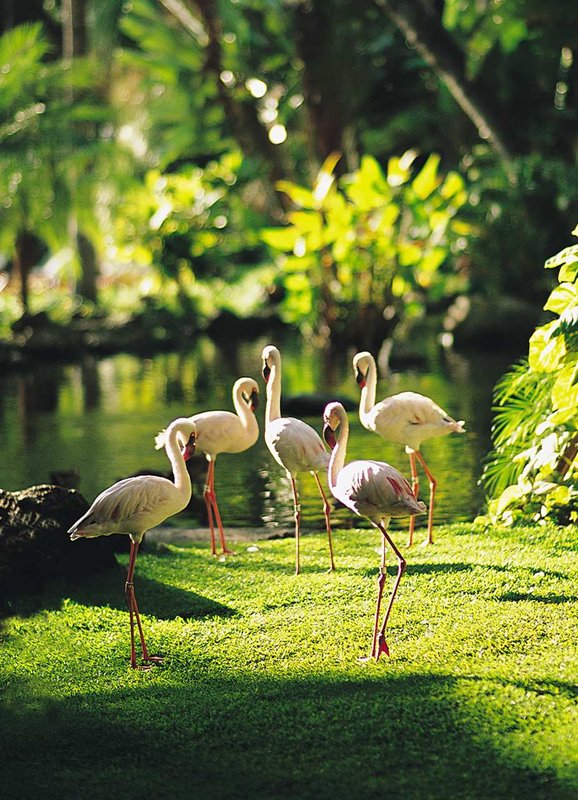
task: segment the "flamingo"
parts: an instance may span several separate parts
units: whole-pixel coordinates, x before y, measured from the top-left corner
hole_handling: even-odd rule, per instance
[[[357,383],[362,388],[359,409],[360,421],[365,428],[376,433],[387,440],[405,445],[409,458],[414,495],[418,497],[419,487],[416,459],[420,462],[428,479],[430,491],[427,535],[426,544],[433,544],[433,518],[435,493],[437,482],[427,465],[420,451],[421,443],[427,439],[452,433],[465,433],[463,421],[456,421],[428,397],[411,391],[402,392],[388,397],[376,404],[376,394],[377,374],[375,361],[371,353],[364,351],[356,354],[352,360]],[[412,546],[415,521],[413,515],[410,520],[408,546]]]
[[[216,520],[223,554],[232,554],[226,545],[223,526],[217,502],[214,484],[215,466],[216,459],[219,453],[236,453],[244,451],[254,445],[258,438],[259,432],[258,424],[254,413],[258,405],[259,390],[256,381],[247,377],[241,377],[235,383],[231,392],[236,413],[223,410],[205,411],[194,415],[188,419],[196,425],[196,448],[205,453],[208,465],[204,496],[210,528],[212,554],[216,555],[214,520]],[[155,439],[157,450],[164,446],[166,432],[162,431]]]
[[[86,513],[69,528],[68,532],[72,541],[81,538],[91,538],[119,533],[128,534],[131,540],[129,562],[125,588],[130,617],[131,645],[131,667],[137,669],[149,669],[154,663],[162,663],[162,657],[148,655],[136,598],[133,579],[138,548],[146,532],[185,508],[191,497],[191,482],[185,463],[195,451],[195,424],[184,417],[173,421],[167,429],[165,449],[173,469],[174,483],[166,478],[149,475],[127,478],[116,483],[98,495]],[[135,621],[138,628],[141,644],[143,664],[137,665],[135,646]]]
[[[326,406],[323,417],[324,423],[323,436],[332,449],[328,470],[328,484],[334,497],[357,514],[368,518],[373,526],[382,533],[382,546],[380,572],[378,579],[378,593],[375,614],[371,656],[377,661],[383,652],[389,655],[389,650],[385,638],[385,630],[401,578],[407,563],[386,530],[392,517],[426,513],[426,506],[414,496],[411,486],[397,470],[385,462],[370,460],[356,460],[344,466],[349,432],[349,423],[346,411],[341,403],[333,402]],[[379,629],[380,609],[387,571],[385,565],[386,541],[395,553],[398,563],[397,574],[382,624]],[[335,436],[335,431],[341,426],[339,440]]]
[[[322,499],[329,545],[330,563],[330,571],[335,570],[330,518],[330,507],[320,481],[318,473],[326,471],[329,461],[329,455],[320,437],[313,428],[301,420],[293,417],[282,417],[280,409],[281,391],[281,355],[276,346],[268,345],[262,350],[263,368],[263,375],[266,385],[265,440],[268,448],[276,462],[284,468],[290,481],[293,493],[296,547],[296,576],[300,571],[300,507],[296,483],[296,474],[309,471],[314,476]]]

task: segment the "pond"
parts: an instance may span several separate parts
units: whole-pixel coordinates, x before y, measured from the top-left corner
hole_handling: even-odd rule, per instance
[[[354,350],[331,356],[292,336],[272,342],[266,338],[220,346],[205,337],[194,340],[186,351],[144,355],[122,354],[101,358],[87,357],[80,363],[47,362],[5,374],[0,387],[0,488],[14,491],[39,483],[52,482],[55,473],[77,471],[80,490],[89,502],[102,490],[119,479],[141,471],[167,471],[168,463],[164,452],[154,450],[154,436],[173,419],[209,409],[232,409],[231,388],[237,376],[254,376],[262,391],[257,415],[262,433],[265,401],[260,358],[263,345],[277,343],[283,354],[283,397],[322,393],[328,400],[339,394],[357,404],[359,395],[351,364]],[[426,360],[417,367],[380,375],[377,397],[409,389],[430,396],[455,418],[465,420],[467,433],[426,441],[421,450],[438,482],[435,522],[470,521],[480,512],[484,500],[478,482],[490,442],[492,386],[510,362],[504,355],[478,353],[467,357],[429,346]],[[243,454],[219,456],[216,468],[216,489],[225,528],[264,526],[273,530],[292,526],[291,489],[282,469],[271,458],[261,435],[256,445]],[[351,428],[348,459],[371,458],[388,461],[408,475],[408,459],[402,446],[388,443],[361,427],[355,408],[349,413]],[[323,528],[322,508],[313,478],[307,474],[300,477],[303,527],[307,529]],[[195,496],[189,509],[178,518],[178,524],[194,527],[207,524],[201,499],[206,461],[200,456],[193,466]],[[302,417],[321,433],[321,416]],[[343,508],[337,515],[338,524],[346,524],[351,516]],[[421,495],[427,500],[427,485],[424,478]]]

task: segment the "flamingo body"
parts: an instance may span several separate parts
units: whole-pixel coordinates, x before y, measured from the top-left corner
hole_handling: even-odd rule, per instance
[[[238,453],[246,450],[255,444],[259,435],[259,427],[254,413],[258,405],[258,384],[251,378],[244,377],[237,380],[233,386],[232,395],[236,414],[225,410],[211,410],[198,413],[188,418],[196,427],[196,448],[205,454],[209,464],[204,495],[211,535],[211,548],[214,556],[216,552],[214,523],[216,519],[220,537],[222,553],[230,553],[226,545],[224,531],[218,506],[214,484],[215,462],[219,453]],[[164,431],[156,436],[156,448],[164,446]]]
[[[191,483],[185,464],[195,451],[195,424],[188,419],[180,418],[171,423],[166,432],[165,448],[173,469],[175,483],[165,478],[147,475],[129,478],[119,481],[98,495],[86,513],[67,530],[72,540],[117,534],[128,534],[131,540],[130,558],[125,587],[130,616],[131,630],[131,666],[137,669],[134,635],[134,626],[136,621],[140,637],[144,664],[139,667],[145,669],[155,662],[161,661],[159,657],[149,656],[144,637],[134,589],[133,579],[138,548],[146,531],[154,527],[185,508],[191,497]]]
[[[437,483],[420,452],[421,443],[429,439],[453,433],[464,433],[464,422],[455,420],[430,398],[415,392],[407,391],[390,396],[376,403],[377,373],[375,361],[370,352],[364,351],[354,355],[353,364],[356,379],[362,390],[359,408],[359,418],[364,427],[387,440],[404,445],[409,455],[413,490],[416,497],[419,489],[416,462],[416,458],[422,464],[430,485],[430,501],[429,508],[427,542],[433,543],[433,516],[435,493]],[[410,519],[409,545],[413,544],[414,517]]]
[[[294,505],[296,552],[296,575],[300,572],[299,544],[300,540],[300,507],[296,482],[296,477],[299,473],[310,472],[315,478],[323,503],[330,555],[330,570],[336,568],[334,564],[329,505],[319,479],[318,473],[326,471],[329,461],[329,455],[321,438],[313,428],[301,420],[294,417],[282,417],[280,412],[281,390],[281,356],[277,347],[269,345],[262,350],[263,374],[267,389],[267,400],[264,438],[270,453],[278,464],[285,469],[291,483]]]
[[[392,516],[422,515],[426,510],[425,504],[417,500],[408,482],[396,469],[387,463],[371,460],[357,460],[345,465],[345,461],[349,430],[349,425],[346,411],[340,403],[334,402],[327,405],[324,414],[324,437],[332,449],[328,472],[328,483],[333,496],[360,516],[367,517],[375,528],[382,532],[382,553],[371,655],[378,660],[382,652],[389,653],[385,637],[385,630],[401,578],[407,563],[386,530]],[[385,547],[387,541],[398,559],[398,571],[381,628],[379,628],[380,610],[386,574],[385,559]],[[341,427],[339,439],[335,439],[335,431]]]

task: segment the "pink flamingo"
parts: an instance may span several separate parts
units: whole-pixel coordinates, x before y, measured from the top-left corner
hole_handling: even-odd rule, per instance
[[[131,540],[129,563],[125,588],[130,617],[131,641],[131,667],[141,669],[149,669],[153,663],[162,663],[162,658],[149,655],[145,641],[133,583],[136,560],[139,546],[146,532],[185,508],[191,497],[191,483],[185,463],[195,451],[195,424],[188,419],[180,418],[172,422],[167,429],[165,449],[173,470],[174,482],[162,477],[148,475],[129,478],[116,483],[98,495],[86,513],[72,525],[68,532],[72,541],[81,538],[91,538],[119,533],[128,534]],[[135,646],[135,621],[138,628],[141,644],[143,664],[137,665]]]
[[[452,433],[464,433],[464,421],[457,422],[428,397],[409,391],[396,394],[388,397],[376,404],[376,396],[377,374],[375,360],[369,352],[364,351],[356,354],[352,360],[357,383],[362,388],[359,409],[359,418],[365,428],[376,433],[387,440],[405,445],[409,457],[414,495],[417,497],[419,492],[419,481],[417,473],[416,459],[420,462],[428,479],[430,488],[427,539],[428,544],[433,543],[433,520],[435,493],[437,482],[427,465],[420,451],[421,443],[427,439]],[[410,520],[408,546],[412,546],[415,521],[413,515]]]
[[[334,497],[357,514],[368,518],[373,526],[382,533],[382,550],[371,654],[377,661],[382,653],[390,654],[385,638],[385,631],[400,581],[406,566],[406,561],[387,532],[391,516],[404,516],[426,513],[425,503],[417,500],[408,482],[396,469],[384,462],[369,460],[357,460],[345,465],[349,428],[347,413],[341,403],[333,402],[327,405],[324,412],[324,438],[332,449],[328,472],[329,487]],[[385,565],[386,541],[395,553],[398,563],[398,571],[381,627],[379,621],[382,598],[387,571]],[[339,440],[335,436],[335,431],[340,427]]]
[[[279,350],[275,346],[269,345],[263,349],[263,376],[266,383],[267,400],[265,419],[265,440],[268,448],[276,462],[284,468],[291,483],[294,505],[296,552],[296,564],[295,575],[300,573],[300,507],[296,483],[296,474],[308,471],[313,474],[322,498],[330,553],[330,571],[335,570],[330,519],[330,508],[318,475],[320,471],[325,472],[329,461],[329,455],[320,437],[313,428],[304,422],[294,417],[282,417],[280,409],[281,391],[281,358]]]
[[[206,454],[208,466],[204,497],[209,523],[211,539],[211,553],[216,556],[216,548],[214,523],[216,519],[223,554],[232,554],[226,545],[223,526],[218,506],[214,483],[216,459],[219,453],[238,453],[246,450],[257,442],[259,431],[255,413],[258,404],[259,389],[257,383],[252,378],[244,377],[238,379],[233,386],[232,393],[233,402],[236,413],[223,410],[216,410],[197,413],[189,418],[196,426],[196,448]],[[163,430],[155,439],[157,450],[164,445],[165,433]]]

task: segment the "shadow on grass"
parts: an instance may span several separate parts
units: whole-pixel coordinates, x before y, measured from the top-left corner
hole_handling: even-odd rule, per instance
[[[3,798],[14,800],[91,797],[139,798],[150,797],[178,800],[284,800],[336,800],[394,798],[416,800],[571,800],[576,790],[557,779],[553,771],[532,765],[531,757],[495,731],[524,727],[514,709],[505,709],[502,716],[486,705],[483,692],[465,712],[459,701],[459,678],[419,675],[392,678],[382,674],[347,680],[338,676],[284,680],[258,675],[173,671],[170,686],[153,684],[139,674],[131,687],[113,692],[74,694],[58,702],[31,699],[30,687],[13,685],[4,710],[5,729],[11,731],[2,753]]]
[[[53,610],[61,608],[64,597],[87,606],[104,606],[121,610],[127,610],[124,588],[126,577],[126,569],[119,564],[118,567],[95,575],[83,580],[63,580],[53,581],[40,596],[25,596],[13,598],[3,611],[0,618],[15,614],[25,617],[36,613],[40,610]],[[134,582],[140,613],[164,620],[170,620],[179,617],[186,619],[198,619],[215,616],[228,617],[238,614],[236,610],[201,595],[139,576],[138,563]]]

